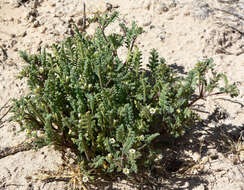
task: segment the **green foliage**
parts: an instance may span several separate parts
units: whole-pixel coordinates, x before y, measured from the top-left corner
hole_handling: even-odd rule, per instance
[[[141,51],[135,45],[135,39],[144,31],[133,22],[131,29],[120,23],[123,34],[113,33],[105,36],[106,27],[117,18],[118,14],[114,13],[94,20],[98,22],[99,26],[93,36],[89,36],[85,33],[80,33],[77,28],[76,35],[67,39],[61,44],[54,44],[51,54],[44,49],[40,55],[29,55],[25,52],[21,52],[21,56],[27,64],[20,74],[20,78],[27,78],[30,93],[24,97],[14,101],[12,110],[13,114],[12,120],[18,122],[23,130],[26,130],[29,137],[33,137],[40,146],[53,144],[58,148],[70,148],[84,164],[86,170],[96,169],[96,172],[122,172],[126,174],[135,172],[145,164],[152,163],[157,157],[152,145],[153,140],[159,136],[162,131],[166,131],[176,137],[183,135],[185,128],[191,126],[198,117],[191,108],[195,102],[208,96],[223,93],[228,93],[232,96],[236,96],[238,92],[235,85],[229,84],[225,76],[214,71],[212,61],[208,60],[197,63],[196,67],[188,73],[187,77],[179,77],[176,72],[167,66],[164,59],[160,58],[156,50],[152,50],[148,65],[148,70],[143,69]],[[123,61],[116,52],[124,45],[128,50],[127,58]],[[219,88],[219,80],[224,78],[224,86]],[[206,74],[209,70],[213,77],[207,78]]]

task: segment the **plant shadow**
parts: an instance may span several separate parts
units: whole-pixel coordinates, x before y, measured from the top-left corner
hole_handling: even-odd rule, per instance
[[[208,189],[209,182],[203,177],[212,173],[208,170],[198,170],[197,174],[191,173],[190,175],[188,171],[198,165],[199,163],[186,153],[189,152],[196,152],[200,154],[201,158],[209,156],[208,147],[211,146],[211,149],[215,149],[217,153],[221,153],[227,156],[231,147],[231,143],[237,143],[239,139],[240,135],[244,128],[244,125],[240,126],[221,124],[221,120],[228,118],[230,116],[225,112],[223,112],[216,108],[213,113],[208,115],[207,119],[198,122],[194,127],[187,129],[185,135],[176,139],[169,136],[162,137],[167,140],[158,141],[156,149],[160,149],[163,155],[163,159],[154,166],[151,167],[151,171],[142,171],[131,179],[122,176],[113,181],[106,183],[99,187],[99,189],[109,190],[126,189],[130,188],[144,190],[148,189],[165,190],[176,189],[180,190],[187,189],[193,189],[202,186],[206,189]],[[114,183],[120,184],[119,188],[114,187]],[[219,159],[212,156],[212,160]],[[212,123],[211,127],[208,126]]]

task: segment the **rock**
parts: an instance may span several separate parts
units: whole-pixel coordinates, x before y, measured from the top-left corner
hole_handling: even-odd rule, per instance
[[[50,4],[48,4],[52,7],[55,7],[56,5],[56,3],[54,2],[50,2]]]
[[[33,26],[35,28],[40,26],[40,25],[39,21],[35,20],[37,21],[34,21]]]
[[[17,40],[12,40],[11,43],[11,47],[13,47],[17,44]]]
[[[19,19],[17,19],[17,24],[21,24],[21,20]]]
[[[184,12],[184,16],[190,16],[190,12],[189,11],[185,11],[187,12]]]
[[[142,26],[146,27],[147,26],[151,25],[152,22],[150,17],[145,17],[147,18],[143,19],[142,24]]]
[[[174,20],[174,16],[173,15],[169,15],[167,18],[167,20]]]
[[[30,21],[30,22],[34,23],[36,20],[36,18],[32,16],[31,15],[29,19]]]
[[[149,22],[144,22],[143,25],[145,27],[150,25],[151,23],[151,21],[147,21]]]
[[[162,31],[158,36],[161,41],[164,41],[166,37],[166,32],[164,31]]]
[[[17,36],[15,34],[11,34],[11,38],[15,38]]]
[[[43,27],[41,31],[41,33],[45,33],[47,31],[47,27]]]
[[[156,7],[156,12],[159,14],[161,14],[165,12],[168,12],[169,10],[169,8],[165,5],[167,4],[161,3]]]

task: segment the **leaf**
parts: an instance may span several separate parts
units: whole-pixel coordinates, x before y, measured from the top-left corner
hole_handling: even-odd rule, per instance
[[[151,140],[153,140],[161,134],[157,133],[154,133],[156,134],[153,134],[147,137],[146,139],[146,143],[149,144],[153,141]]]
[[[184,116],[185,118],[189,118],[191,115],[191,111],[187,106],[184,111]]]
[[[124,140],[126,136],[125,129],[123,124],[121,124],[116,130],[116,138],[120,143],[124,143]]]
[[[130,130],[127,136],[126,141],[123,146],[122,151],[122,155],[126,154],[127,152],[128,154],[129,149],[132,147],[135,140],[135,133],[134,132]]]

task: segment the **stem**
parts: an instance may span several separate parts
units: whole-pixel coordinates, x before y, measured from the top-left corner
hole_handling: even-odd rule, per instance
[[[0,108],[0,113],[5,107],[6,109],[7,104],[9,103],[10,99]]]
[[[226,92],[216,92],[218,93],[209,94],[205,97],[209,96],[213,96],[223,94]]]
[[[143,102],[146,103],[146,88],[144,80],[142,78],[143,91]],[[143,77],[144,77],[144,76],[143,75]]]
[[[189,108],[190,107],[196,102],[199,100],[204,98],[204,97],[199,95],[198,97],[189,104]]]
[[[136,39],[135,37],[132,41],[130,49],[130,52],[133,50],[134,44],[136,40]]]
[[[204,98],[208,96],[205,96],[204,93],[204,85],[202,82],[199,86],[199,96],[189,104],[189,108],[190,107],[196,102],[199,100]]]
[[[98,69],[98,76],[101,89],[102,87],[103,89],[103,86],[101,78],[101,69],[99,64]]]
[[[104,31],[105,30],[105,26],[102,26],[104,27],[100,30],[102,30],[102,34],[106,42],[108,42],[107,38]]]
[[[1,121],[2,122],[2,119],[11,111],[12,107],[13,106],[9,107],[9,108],[3,115],[0,119],[0,123]],[[1,124],[2,124],[2,123],[1,123]]]
[[[98,79],[99,78],[100,87],[103,88],[101,77],[99,75]]]
[[[194,100],[189,104],[189,108],[190,107],[196,102],[201,99],[208,98],[206,97],[213,96],[223,94],[226,92],[218,92],[216,93],[205,95],[202,94],[201,96],[201,94]]]

